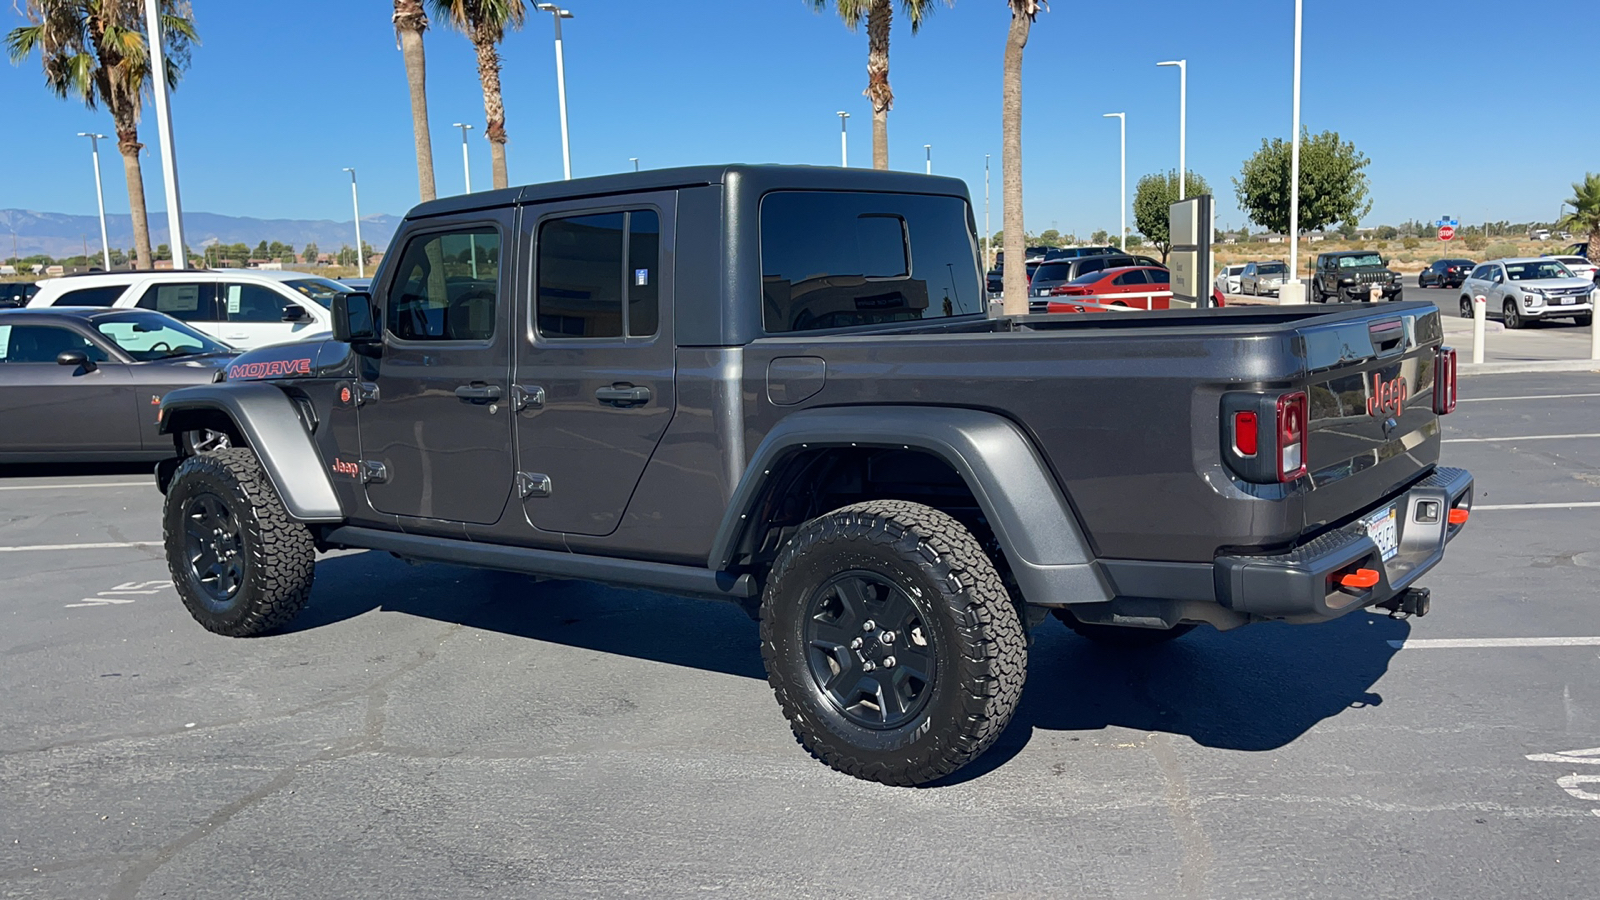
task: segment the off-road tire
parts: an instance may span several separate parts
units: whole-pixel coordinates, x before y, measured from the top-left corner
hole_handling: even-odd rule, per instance
[[[870,781],[906,786],[927,783],[953,773],[983,754],[1005,730],[1019,702],[1026,675],[1027,637],[1018,611],[993,563],[970,532],[950,515],[923,505],[901,501],[875,500],[844,507],[806,522],[778,555],[766,583],[760,610],[761,651],[771,687],[799,742],[818,759],[843,773]],[[812,609],[831,583],[854,572],[887,580],[924,618],[919,634],[936,666],[913,718],[895,727],[874,729],[858,724],[829,694],[813,673],[812,647],[805,638]]]
[[[313,584],[315,547],[307,527],[291,519],[252,449],[232,448],[189,457],[178,467],[166,496],[163,520],[166,559],[178,594],[197,622],[214,633],[236,637],[256,636],[279,628],[291,621],[307,604]],[[229,598],[220,601],[209,595],[191,563],[188,533],[200,497],[214,497],[237,526],[236,556],[243,561],[237,583]]]
[[[1126,648],[1150,647],[1171,641],[1186,635],[1197,626],[1190,624],[1180,624],[1170,629],[1162,629],[1083,623],[1072,615],[1070,610],[1057,608],[1051,611],[1057,618],[1078,635],[1096,643],[1111,647]]]

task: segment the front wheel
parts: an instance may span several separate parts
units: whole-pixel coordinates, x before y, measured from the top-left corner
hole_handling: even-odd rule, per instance
[[[1505,328],[1514,330],[1524,327],[1524,321],[1517,306],[1516,301],[1508,299],[1503,306],[1503,321]]]
[[[1460,317],[1468,319],[1472,319],[1474,315],[1471,298],[1463,295],[1460,299]]]
[[[1592,326],[1593,320],[1593,313],[1580,314],[1574,317],[1574,321],[1577,326],[1584,327],[1588,327]]]
[[[236,637],[255,636],[285,625],[303,609],[309,599],[313,580],[315,547],[307,527],[291,519],[252,449],[230,447],[189,457],[177,468],[167,492],[163,517],[165,553],[177,593],[196,620],[211,632]]]
[[[953,773],[988,750],[1009,723],[1020,697],[1026,673],[1026,637],[1018,611],[994,565],[971,533],[949,514],[918,504],[900,501],[870,501],[838,509],[807,522],[780,552],[768,580],[761,602],[761,650],[769,682],[799,742],[824,763],[854,777],[895,785],[919,785]]]

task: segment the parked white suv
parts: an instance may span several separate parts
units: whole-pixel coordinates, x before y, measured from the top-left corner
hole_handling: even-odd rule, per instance
[[[1501,313],[1505,328],[1516,329],[1530,321],[1571,317],[1582,327],[1592,324],[1596,286],[1590,279],[1576,276],[1560,261],[1552,258],[1520,258],[1489,261],[1478,266],[1468,276],[1461,287],[1460,308],[1463,317],[1472,317],[1472,297],[1485,296],[1488,314]]]
[[[329,308],[335,295],[351,289],[330,279],[289,271],[217,269],[213,270],[135,271],[61,277],[39,281],[39,291],[28,301],[28,307],[85,306],[152,309],[177,318],[205,334],[240,350],[302,339],[332,329]]]

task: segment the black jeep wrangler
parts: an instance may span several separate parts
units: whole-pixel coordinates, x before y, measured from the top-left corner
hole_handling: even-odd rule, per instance
[[[1421,615],[1429,596],[1417,583],[1465,525],[1474,493],[1469,472],[1439,467],[1440,416],[1455,406],[1455,362],[1431,303],[1329,312],[1304,306],[989,318],[967,189],[960,180],[857,169],[727,166],[632,173],[438,199],[413,209],[399,228],[370,292],[335,297],[333,340],[264,347],[235,359],[222,382],[168,392],[159,413],[166,432],[216,432],[228,440],[160,469],[167,560],[181,599],[204,628],[229,636],[261,635],[292,620],[310,600],[318,551],[361,547],[409,558],[733,600],[756,616],[769,681],[800,742],[828,764],[857,777],[909,785],[948,775],[984,752],[1007,726],[1024,686],[1030,630],[1054,616],[1089,639],[1130,646],[1171,640],[1202,624],[1225,630],[1256,621],[1322,622],[1370,607]]]
[[[1403,300],[1403,286],[1400,274],[1389,269],[1380,254],[1375,251],[1340,251],[1319,254],[1312,280],[1312,298],[1314,302],[1368,302],[1380,298],[1391,301]]]

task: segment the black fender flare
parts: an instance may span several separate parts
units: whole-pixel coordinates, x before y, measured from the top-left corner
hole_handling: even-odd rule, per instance
[[[162,400],[160,412],[161,433],[181,432],[188,413],[199,411],[217,411],[227,416],[255,453],[291,517],[303,523],[341,522],[345,517],[324,462],[291,398],[276,386],[266,383],[239,382],[186,387],[169,392]]]
[[[874,446],[916,449],[932,453],[950,465],[967,484],[993,529],[1023,596],[1029,603],[1052,606],[1112,600],[1115,594],[1101,571],[1073,511],[1045,463],[1021,428],[1000,415],[975,409],[923,406],[859,406],[809,409],[787,416],[767,434],[747,465],[717,533],[708,561],[713,571],[726,571],[732,564],[749,518],[767,489],[769,478],[789,456],[804,449],[833,446]]]

